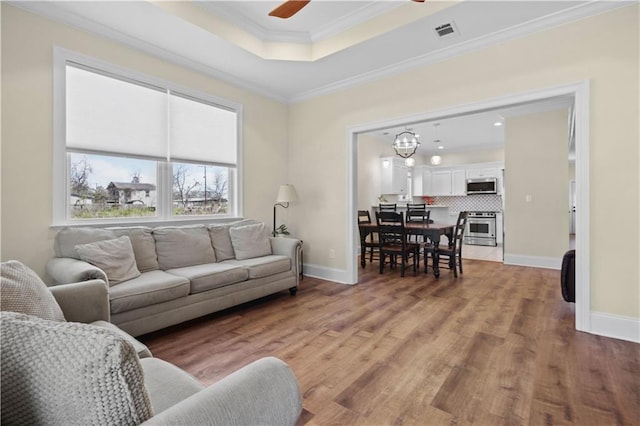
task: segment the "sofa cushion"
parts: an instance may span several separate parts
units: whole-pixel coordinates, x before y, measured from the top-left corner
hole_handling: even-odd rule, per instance
[[[208,226],[211,240],[215,251],[216,259],[219,262],[229,259],[235,259],[235,254],[229,233],[229,228],[261,223],[251,219],[246,219],[240,221],[224,224],[212,224]]]
[[[154,228],[153,235],[156,242],[156,249],[158,256],[158,261],[161,269],[165,270],[215,262],[216,260],[208,229],[203,225],[198,225],[194,226],[164,227]]]
[[[85,261],[103,270],[107,276],[109,285],[112,286],[120,283],[140,276],[140,272],[137,267],[132,245],[128,236],[123,236],[110,240],[106,240],[85,244],[76,245],[76,250],[81,260]]]
[[[110,301],[112,313],[119,313],[150,305],[157,304],[182,297],[186,297],[189,293],[189,280],[185,278],[174,275],[161,271],[151,271],[142,274],[138,277],[110,288]]]
[[[95,228],[65,228],[56,233],[54,247],[55,257],[65,257],[77,259],[80,259],[74,247],[79,244],[85,244],[98,241],[114,239],[118,237],[112,230]]]
[[[152,228],[143,226],[137,227],[119,227],[107,228],[119,236],[127,236],[130,238],[137,265],[140,272],[145,272],[153,270],[158,270],[159,266],[157,256],[155,242],[152,232]]]
[[[178,276],[187,278],[191,283],[191,294],[198,293],[240,282],[247,280],[248,276],[248,270],[240,266],[221,263],[206,264],[168,270],[165,272]]]
[[[85,425],[94,424],[140,424],[152,416],[151,404],[145,387],[142,368],[133,347],[125,340],[108,330],[82,323],[46,321],[32,316],[7,312],[0,313],[2,402],[2,424],[19,424]]]
[[[228,260],[222,263],[237,266],[242,266],[248,270],[249,279],[252,279],[265,277],[288,271],[291,269],[291,262],[289,257],[280,255],[268,255],[260,257],[242,260]]]
[[[65,321],[63,313],[57,302],[45,284],[35,272],[25,265],[17,261],[8,261],[0,264],[0,309],[3,311],[11,311],[35,316],[44,319],[58,321]]]
[[[132,344],[139,358],[153,357],[150,350],[142,343],[129,334],[122,330],[112,323],[103,320],[99,320],[91,323],[91,325],[99,327],[110,330],[111,332],[115,333],[127,341]]]
[[[235,258],[239,260],[253,258],[272,254],[270,242],[263,223],[236,227],[230,228],[229,232],[235,254]]]
[[[186,372],[175,366],[162,360],[155,358],[146,358],[140,360],[145,378],[145,384],[150,398],[154,413],[157,414],[200,391],[206,387]]]

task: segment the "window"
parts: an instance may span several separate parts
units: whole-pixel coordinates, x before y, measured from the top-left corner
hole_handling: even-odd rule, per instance
[[[177,86],[171,83],[141,75],[60,49],[56,49],[55,93],[56,125],[54,176],[54,223],[59,224],[113,221],[167,221],[211,217],[240,216],[240,185],[238,181],[241,146],[241,106]]]

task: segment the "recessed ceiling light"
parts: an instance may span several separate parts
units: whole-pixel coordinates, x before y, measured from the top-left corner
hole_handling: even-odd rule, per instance
[[[499,127],[503,125],[504,124],[500,121],[496,121],[495,123],[494,121],[494,126]]]
[[[441,146],[438,146],[439,151],[440,150],[444,149],[444,146],[440,145]]]

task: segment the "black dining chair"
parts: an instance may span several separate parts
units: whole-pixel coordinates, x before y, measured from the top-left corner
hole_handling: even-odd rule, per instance
[[[405,270],[409,259],[413,259],[413,273],[416,275],[419,258],[419,245],[408,240],[408,234],[405,227],[404,220],[404,216],[402,212],[376,212],[376,219],[379,237],[380,269],[380,274],[383,274],[386,256],[389,255],[391,259],[391,267],[395,266],[398,258],[400,259],[401,277],[404,277]]]
[[[360,236],[362,245],[363,243],[365,248],[364,252],[366,256],[368,248],[370,257],[368,261],[373,262],[374,258],[378,258],[379,252],[379,246],[378,235],[377,231],[368,231],[364,237],[364,244],[363,242],[363,230],[359,228]],[[358,224],[370,224],[372,223],[369,211],[367,210],[358,210]]]
[[[449,244],[445,246],[438,246],[437,250],[439,257],[439,265],[454,270],[454,277],[458,278],[458,268],[462,275],[463,270],[462,263],[462,251],[464,230],[465,230],[468,216],[468,212],[464,211],[459,213],[455,228],[453,234],[449,240]],[[427,268],[427,256],[428,252],[432,257],[436,249],[433,245],[429,245],[424,248],[425,254],[425,272]]]
[[[397,210],[397,204],[381,204],[383,203],[379,204],[378,208],[380,212],[387,212],[391,211],[392,212],[396,212]]]

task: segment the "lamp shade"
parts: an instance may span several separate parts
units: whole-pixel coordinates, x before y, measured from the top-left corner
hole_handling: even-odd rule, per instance
[[[290,184],[280,185],[276,201],[278,203],[286,203],[293,202],[297,200],[297,195],[294,186]]]

